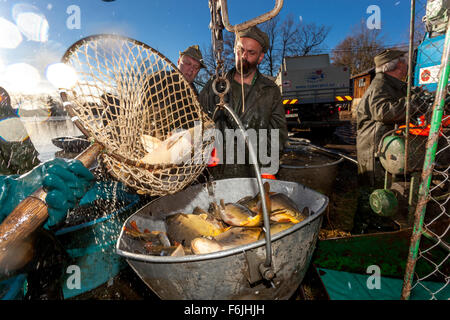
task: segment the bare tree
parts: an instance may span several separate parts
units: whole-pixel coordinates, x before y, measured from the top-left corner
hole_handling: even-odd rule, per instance
[[[283,61],[285,57],[294,45],[295,41],[296,35],[298,32],[298,25],[295,25],[294,21],[294,17],[293,14],[288,14],[285,21],[283,21],[283,23],[281,27],[280,37],[281,37],[280,41],[281,51],[281,61]]]
[[[308,24],[300,24],[293,35],[293,39],[292,44],[289,48],[288,53],[292,55],[303,56],[313,53],[316,48],[317,50],[324,41],[332,28],[324,25],[317,25],[314,23],[310,23]]]
[[[374,29],[372,30],[367,28],[363,20],[360,25],[354,27],[352,33],[336,46],[332,53],[333,64],[345,66],[349,67],[352,75],[357,74],[373,67],[374,65],[373,57],[385,48],[384,40],[381,34],[380,30]]]
[[[269,47],[267,51],[264,56],[264,59],[260,67],[262,72],[273,76],[277,69],[279,65],[279,61],[276,47],[277,45],[276,41],[278,40],[279,28],[279,20],[280,22],[279,16],[277,16],[261,24],[261,30],[265,32],[268,36],[269,42]]]
[[[285,56],[290,55],[305,55],[313,53],[325,40],[328,35],[331,28],[323,25],[309,24],[295,23],[294,14],[288,14],[283,22],[278,15],[270,20],[260,25],[260,29],[267,33],[269,40],[269,47],[260,66],[262,72],[271,76],[275,76]],[[223,32],[224,49],[223,56],[225,64],[225,70],[229,70],[234,64],[234,49],[235,35],[225,30]],[[215,57],[212,53],[212,47],[203,50],[204,57],[214,60],[214,63],[207,64],[209,74],[215,74]]]

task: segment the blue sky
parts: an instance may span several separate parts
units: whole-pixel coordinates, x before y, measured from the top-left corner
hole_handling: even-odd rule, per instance
[[[116,0],[112,2],[106,2],[99,0],[0,0],[0,17],[15,24],[14,12],[17,12],[18,4],[32,5],[48,22],[48,37],[42,42],[30,40],[25,36],[16,48],[0,48],[0,70],[13,63],[25,62],[35,66],[42,75],[47,65],[60,59],[65,50],[73,43],[83,37],[99,33],[117,33],[137,39],[158,50],[176,63],[178,52],[193,44],[198,44],[204,48],[210,43],[211,35],[209,27],[210,14],[207,0]],[[410,1],[402,0],[324,0],[320,1],[286,0],[280,13],[281,19],[291,12],[297,20],[301,17],[304,23],[314,22],[318,24],[323,24],[333,27],[324,46],[331,50],[334,46],[346,37],[354,26],[370,16],[365,12],[370,5],[378,5],[381,10],[381,28],[388,44],[406,43],[408,39],[410,8]],[[228,0],[230,23],[237,24],[271,10],[276,0]],[[70,5],[77,5],[80,10],[80,29],[68,29],[67,22],[71,15],[66,12]]]

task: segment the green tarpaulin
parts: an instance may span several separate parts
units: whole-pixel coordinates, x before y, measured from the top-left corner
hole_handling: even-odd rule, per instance
[[[317,268],[323,283],[329,295],[331,300],[400,300],[403,282],[403,279],[398,279],[381,276],[378,283],[374,279],[372,274],[365,275],[321,268]],[[431,299],[446,300],[450,299],[450,283],[426,282],[426,281],[416,285],[411,292],[410,300],[427,300]]]

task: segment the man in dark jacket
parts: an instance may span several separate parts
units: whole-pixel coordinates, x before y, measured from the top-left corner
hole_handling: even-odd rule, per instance
[[[379,188],[383,187],[384,175],[384,171],[379,160],[374,157],[382,137],[387,132],[393,130],[396,124],[401,125],[405,124],[406,117],[406,99],[407,91],[406,84],[403,80],[407,74],[408,66],[406,58],[404,56],[406,52],[395,50],[385,50],[374,58],[377,74],[367,90],[358,106],[357,113],[357,143],[358,173],[361,181],[375,188]],[[417,98],[412,94],[412,102]],[[415,108],[414,103],[411,103],[412,108]]]
[[[269,44],[267,35],[255,26],[237,33],[235,45],[235,61],[236,67],[227,72],[226,76],[230,83],[230,89],[225,97],[225,101],[238,115],[246,130],[254,129],[258,135],[258,147],[261,147],[261,137],[259,133],[259,129],[266,129],[269,152],[278,154],[282,150],[288,134],[284,109],[279,88],[274,82],[260,73],[258,67],[267,51]],[[223,153],[223,162],[225,163],[226,154],[224,146],[226,145],[226,129],[238,129],[236,125],[225,110],[216,110],[219,98],[213,91],[212,87],[214,79],[210,79],[201,92],[199,99],[200,103],[206,112],[212,117],[216,124],[216,128],[222,132],[224,142],[222,147]],[[210,171],[215,178],[238,177],[254,177],[253,168],[248,165],[248,156],[244,165],[239,165],[236,161],[232,164],[219,165]],[[270,145],[272,130],[278,130],[279,138],[276,142],[276,148]],[[240,139],[239,134],[235,135]],[[258,150],[254,150],[259,154]]]
[[[380,161],[375,155],[383,135],[394,129],[396,124],[401,125],[405,124],[406,118],[406,108],[407,90],[405,80],[408,68],[407,60],[404,56],[406,52],[395,50],[386,50],[375,56],[376,75],[363,97],[357,108],[357,149],[359,186],[358,211],[355,217],[353,232],[357,233],[364,232],[366,228],[370,233],[370,229],[388,231],[394,227],[391,219],[377,216],[369,207],[369,195],[376,189],[383,188],[385,174]],[[411,99],[411,113],[417,109],[415,102],[418,94],[412,94]]]

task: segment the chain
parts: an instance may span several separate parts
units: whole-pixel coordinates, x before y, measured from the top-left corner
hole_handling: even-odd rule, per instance
[[[224,45],[223,36],[223,32],[224,26],[222,20],[222,13],[220,4],[218,0],[209,0],[209,4],[211,15],[211,20],[210,27],[212,34],[212,42],[215,60],[216,60],[215,78],[212,84],[212,88],[214,93],[219,97],[219,102],[218,106],[222,106],[225,104],[224,97],[228,92],[230,87],[230,83],[226,77],[224,68],[225,66],[223,57]]]

